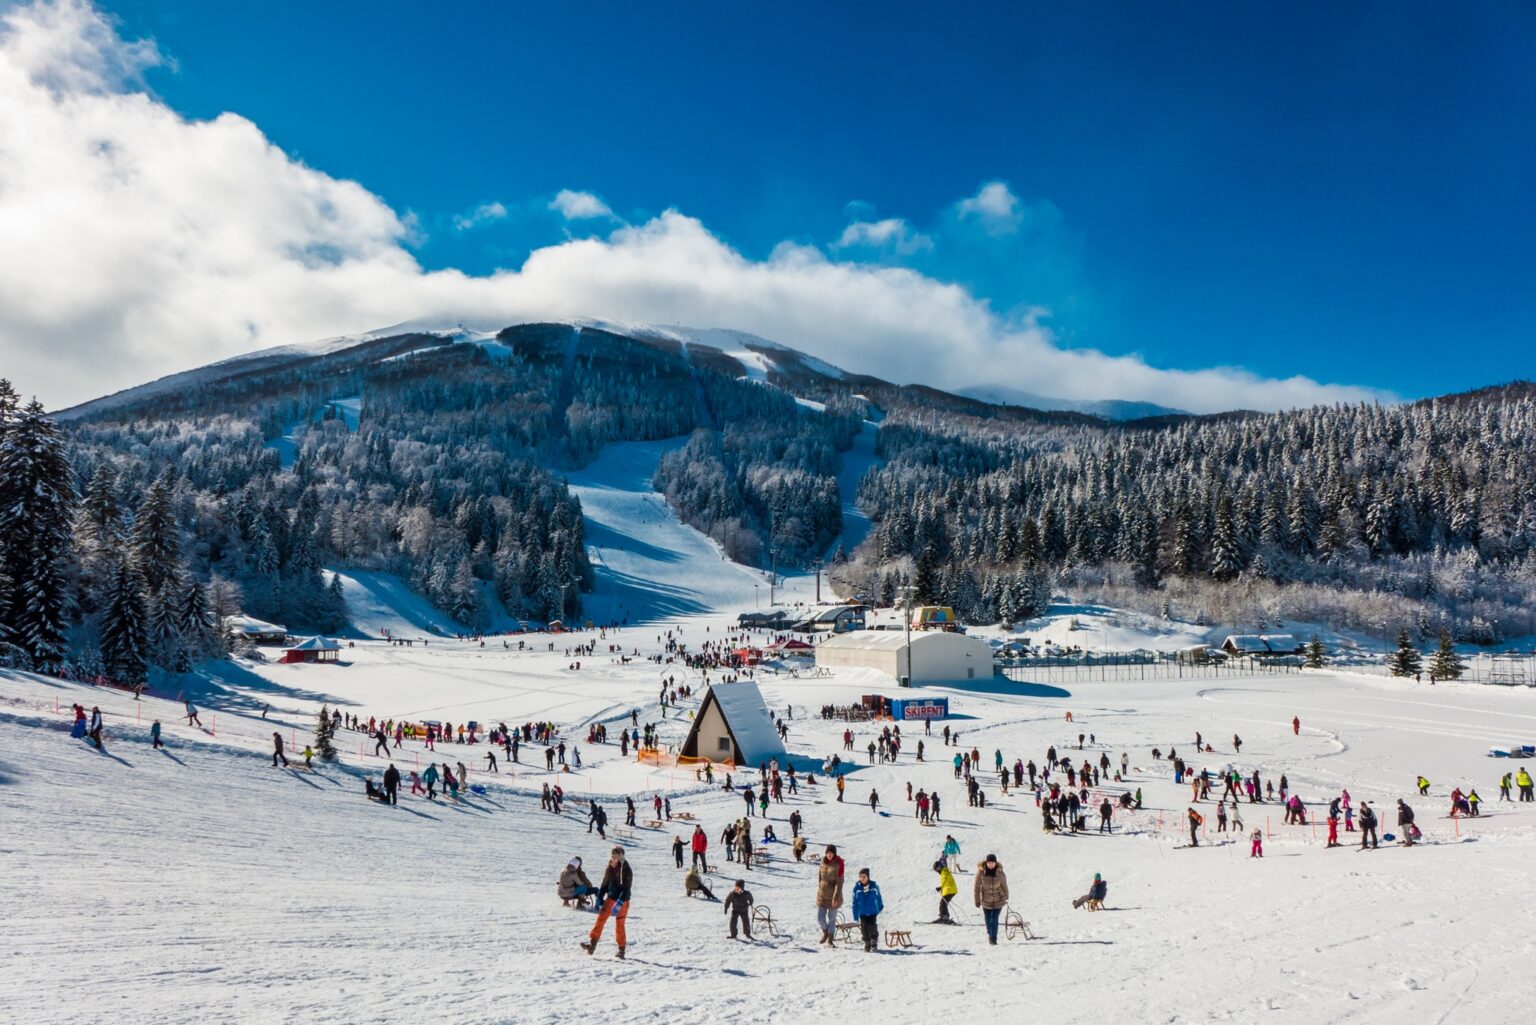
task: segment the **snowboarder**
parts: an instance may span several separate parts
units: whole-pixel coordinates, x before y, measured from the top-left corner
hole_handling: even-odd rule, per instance
[[[858,880],[853,889],[851,910],[854,917],[859,921],[865,952],[875,952],[878,947],[878,932],[877,917],[883,909],[883,901],[878,885],[872,880],[869,868],[862,868],[858,874]]]
[[[844,860],[838,855],[836,845],[828,845],[818,867],[816,895],[817,918],[822,934],[819,944],[835,946],[836,911],[843,905]]]
[[[618,959],[624,959],[627,941],[625,926],[631,896],[633,874],[622,847],[616,846],[611,850],[610,858],[597,895],[599,907],[598,917],[590,933],[588,942],[580,945],[590,955],[594,953],[608,919],[612,915],[615,921],[615,938]]]
[[[745,880],[737,879],[733,888],[724,901],[724,913],[729,916],[729,935],[731,939],[738,939],[738,924],[745,940],[752,940],[749,917],[750,910],[754,902],[751,892],[745,889]]]
[[[997,945],[1000,916],[1009,899],[1008,885],[1005,872],[994,854],[990,854],[978,865],[973,887],[973,896],[976,907],[982,910],[990,945]]]

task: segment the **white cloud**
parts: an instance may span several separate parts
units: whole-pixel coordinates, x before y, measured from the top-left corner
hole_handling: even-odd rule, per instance
[[[834,260],[814,247],[784,242],[763,260],[745,257],[692,218],[673,210],[601,237],[575,239],[533,251],[521,268],[478,277],[452,270],[425,272],[408,250],[412,226],[364,187],[304,166],[271,144],[251,121],[229,113],[208,121],[189,121],[137,88],[135,74],[158,56],[150,45],[124,43],[99,12],[75,0],[8,9],[0,18],[0,333],[0,368],[21,387],[57,407],[255,348],[359,331],[419,317],[481,323],[574,317],[731,327],[773,338],[855,371],[951,387],[987,381],[1060,397],[1147,399],[1186,409],[1267,408],[1371,397],[1365,389],[1324,385],[1299,377],[1274,382],[1232,368],[1176,372],[1084,349],[1063,350],[1040,323],[1005,321],[967,290],[908,269]],[[586,193],[562,193],[573,216],[603,216],[608,207]],[[984,187],[975,199],[995,213],[1006,206]]]
[[[900,255],[909,255],[933,249],[933,238],[916,231],[902,218],[888,218],[877,221],[856,221],[847,225],[834,247],[839,248],[865,247],[890,250]]]
[[[461,231],[468,230],[503,219],[508,215],[508,209],[500,202],[493,201],[481,204],[466,214],[456,215],[453,220],[455,228]]]
[[[955,208],[961,218],[976,218],[992,234],[1008,234],[1017,230],[1022,220],[1022,208],[1019,200],[1006,183],[999,181],[992,181],[983,185],[976,195],[959,201]]]
[[[614,218],[611,209],[598,197],[592,193],[562,189],[549,204],[549,208],[558,212],[567,220],[574,220],[604,218]]]

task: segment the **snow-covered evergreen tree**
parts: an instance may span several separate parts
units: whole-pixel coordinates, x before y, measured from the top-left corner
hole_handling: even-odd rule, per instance
[[[58,673],[65,663],[68,620],[71,604],[70,573],[73,556],[73,521],[76,496],[73,477],[59,429],[35,400],[17,413],[0,408],[0,417],[7,421],[0,437],[0,577],[7,590],[0,604],[4,617],[0,638],[24,648],[38,672]]]
[[[1401,629],[1398,636],[1396,649],[1389,658],[1388,663],[1392,676],[1409,677],[1420,673],[1422,668],[1422,657],[1418,649],[1412,642],[1407,629]]]
[[[1438,648],[1430,663],[1430,673],[1435,680],[1456,680],[1465,672],[1465,666],[1460,659],[1449,631],[1441,630],[1439,637]]]
[[[132,565],[126,560],[120,560],[115,570],[101,616],[100,647],[102,661],[108,675],[117,681],[128,684],[138,684],[146,681],[149,662],[149,641],[145,602],[140,581]]]

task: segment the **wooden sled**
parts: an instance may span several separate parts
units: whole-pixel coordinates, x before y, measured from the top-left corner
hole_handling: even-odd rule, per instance
[[[1021,915],[1010,907],[1006,910],[1004,918],[1004,926],[1005,938],[1010,940],[1021,937],[1026,940],[1037,939],[1036,935],[1031,932],[1030,923],[1022,919]]]
[[[777,937],[779,934],[769,906],[765,905],[754,905],[750,919],[753,932],[765,931],[771,937]]]
[[[902,947],[910,949],[913,945],[910,930],[885,930],[885,941],[888,948]]]

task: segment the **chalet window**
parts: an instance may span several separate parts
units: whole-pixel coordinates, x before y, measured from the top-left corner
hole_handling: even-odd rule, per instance
[[[717,751],[730,751],[732,746],[729,736],[723,736],[718,738],[717,745]]]

